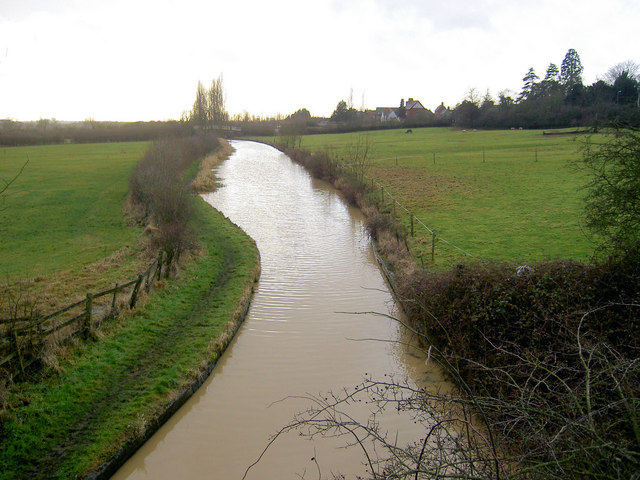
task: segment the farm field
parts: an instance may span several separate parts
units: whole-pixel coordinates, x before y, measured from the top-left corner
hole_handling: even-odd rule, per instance
[[[339,161],[349,162],[346,153],[349,146],[356,144],[358,135],[367,135],[371,150],[368,177],[380,185],[436,234],[435,250],[435,268],[444,268],[468,260],[491,260],[521,263],[567,258],[585,260],[591,258],[595,244],[582,227],[583,186],[588,178],[570,164],[580,157],[579,148],[582,137],[573,135],[543,135],[543,131],[464,131],[445,128],[422,128],[406,134],[404,129],[362,133],[303,136],[302,148],[313,151],[328,151]],[[415,220],[414,227],[415,236],[409,239],[415,258],[426,265],[431,263],[432,234]],[[409,232],[411,215],[396,204],[396,216]],[[387,210],[393,211],[393,200],[386,194]]]
[[[140,231],[128,225],[122,211],[131,169],[149,146],[147,142],[137,142],[0,148],[0,178],[7,180],[13,177],[28,160],[23,172],[5,193],[0,209],[0,270],[1,282],[46,275],[65,269],[75,270],[121,251],[124,246],[135,247]]]

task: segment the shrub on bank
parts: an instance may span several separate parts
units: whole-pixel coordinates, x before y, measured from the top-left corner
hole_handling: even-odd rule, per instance
[[[189,221],[193,214],[192,205],[190,201],[191,190],[189,186],[189,179],[182,178],[192,163],[220,146],[219,140],[212,136],[199,135],[187,138],[177,138],[155,142],[134,168],[130,181],[129,210],[137,221],[142,224],[151,224],[154,228],[150,229],[152,246],[165,252],[169,258],[179,257],[182,252],[189,249],[194,245],[193,236],[188,227]]]
[[[625,479],[638,471],[640,454],[639,408],[640,404],[640,323],[637,314],[640,303],[640,251],[636,249],[593,265],[565,261],[540,264],[518,269],[513,265],[484,264],[460,265],[451,271],[439,273],[419,271],[399,276],[397,285],[400,296],[409,300],[404,305],[413,326],[435,341],[456,364],[458,371],[477,397],[481,398],[503,445],[518,445],[521,466],[547,478],[594,478],[620,472]]]

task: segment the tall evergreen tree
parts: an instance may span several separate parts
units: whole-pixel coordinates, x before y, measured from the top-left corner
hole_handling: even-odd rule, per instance
[[[567,90],[571,89],[574,85],[582,85],[582,77],[583,67],[578,54],[575,49],[569,49],[565,56],[561,65],[560,76],[561,83]]]
[[[532,66],[523,79],[524,85],[521,93],[520,94],[519,99],[522,100],[528,99],[532,96],[536,83],[539,78]]]
[[[547,69],[544,81],[558,81],[560,72],[559,72],[558,68],[554,63],[550,63],[550,64]]]
[[[401,99],[399,107],[397,111],[398,117],[402,119],[404,119],[406,116],[406,111],[405,100],[403,99]]]

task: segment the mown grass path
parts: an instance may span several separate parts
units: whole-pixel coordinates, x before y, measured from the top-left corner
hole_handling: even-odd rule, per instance
[[[180,279],[170,284],[130,318],[109,329],[104,339],[81,346],[75,355],[60,363],[64,373],[25,385],[10,401],[12,406],[0,429],[0,478],[71,478],[84,475],[107,460],[127,442],[139,437],[150,422],[162,412],[219,354],[216,340],[227,331],[229,323],[238,313],[240,299],[244,299],[258,272],[258,253],[253,241],[216,211],[197,198],[197,213],[194,227],[207,253],[181,273]]]

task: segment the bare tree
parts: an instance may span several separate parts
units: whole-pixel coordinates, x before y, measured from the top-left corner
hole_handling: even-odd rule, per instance
[[[207,106],[209,123],[214,127],[219,127],[228,121],[228,114],[226,110],[222,74],[217,79],[213,80],[211,86],[207,92]]]
[[[634,79],[640,82],[640,64],[637,63],[631,60],[626,60],[628,61],[621,62],[615,65],[608,70],[604,76],[605,81],[610,85],[614,85],[616,81],[621,77],[625,75],[629,78]]]
[[[345,155],[347,163],[351,168],[358,182],[362,183],[370,167],[371,153],[372,146],[370,136],[366,133],[359,133],[352,137],[345,149]]]
[[[222,74],[217,79],[213,80],[209,89],[205,89],[202,82],[198,82],[195,101],[189,114],[189,120],[199,126],[203,131],[212,128],[218,128],[225,124],[228,120],[228,116],[225,103],[226,102],[223,85]]]
[[[208,98],[207,93],[202,83],[198,82],[196,97],[189,116],[190,121],[204,130],[208,127]]]

